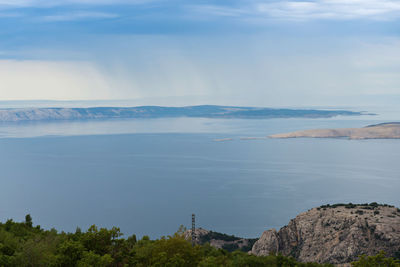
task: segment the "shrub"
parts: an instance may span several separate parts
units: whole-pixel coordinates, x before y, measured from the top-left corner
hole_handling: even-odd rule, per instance
[[[400,267],[400,261],[396,259],[389,257],[385,257],[385,254],[382,250],[380,253],[374,256],[366,256],[364,255],[360,256],[359,260],[354,262],[352,262],[352,266],[355,267],[375,267],[379,266],[392,267]]]

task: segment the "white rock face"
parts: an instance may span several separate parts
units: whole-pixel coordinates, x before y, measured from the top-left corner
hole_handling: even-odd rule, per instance
[[[254,245],[251,253],[257,255],[267,255],[278,252],[288,256],[293,256],[298,260],[304,262],[313,262],[339,264],[346,263],[356,260],[360,254],[374,255],[382,250],[386,252],[388,256],[396,256],[400,251],[400,210],[394,207],[384,206],[373,207],[369,206],[359,206],[352,208],[346,208],[344,205],[339,207],[315,208],[299,215],[290,221],[288,225],[277,231],[273,229],[264,232],[261,237]]]
[[[269,255],[269,253],[275,253],[279,251],[279,243],[277,231],[275,229],[271,229],[271,230],[264,231],[262,235],[258,241],[254,244],[252,249],[252,253],[259,255]]]

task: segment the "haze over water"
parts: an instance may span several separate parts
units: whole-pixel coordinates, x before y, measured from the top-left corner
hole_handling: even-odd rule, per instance
[[[61,122],[5,123],[0,125],[0,161],[2,185],[0,189],[0,221],[10,218],[22,220],[26,213],[32,214],[34,222],[44,227],[72,231],[78,226],[86,228],[91,224],[110,227],[119,226],[124,233],[158,237],[175,232],[181,224],[189,226],[192,213],[196,213],[198,226],[216,231],[248,237],[258,237],[265,230],[273,227],[280,228],[299,213],[313,207],[328,203],[348,202],[361,203],[374,201],[399,206],[400,170],[400,140],[295,139],[240,140],[240,137],[263,137],[271,134],[309,128],[359,127],[395,119],[396,111],[379,116],[343,117],[331,119],[280,119],[256,120],[175,118],[171,119],[143,119]],[[221,138],[232,138],[232,141],[214,142]]]

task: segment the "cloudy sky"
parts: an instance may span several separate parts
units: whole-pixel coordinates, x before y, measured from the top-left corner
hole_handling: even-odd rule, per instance
[[[384,103],[394,99],[400,100],[400,0],[325,0],[303,1],[235,0],[228,1],[212,0],[0,0],[0,100],[91,100],[142,99],[142,104],[224,104],[270,106],[332,106],[349,105],[358,106]]]

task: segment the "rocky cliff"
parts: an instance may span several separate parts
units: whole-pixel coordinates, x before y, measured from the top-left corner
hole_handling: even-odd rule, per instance
[[[268,230],[264,232],[259,240],[253,246],[251,253],[257,255],[267,255],[271,253],[281,253],[286,256],[292,256],[298,260],[304,262],[313,262],[339,264],[346,263],[356,260],[360,254],[374,255],[382,250],[386,252],[388,256],[399,256],[400,248],[400,209],[386,205],[379,205],[375,203],[358,205],[350,204],[345,204],[327,205],[312,209],[299,215],[278,231],[274,229]]]

